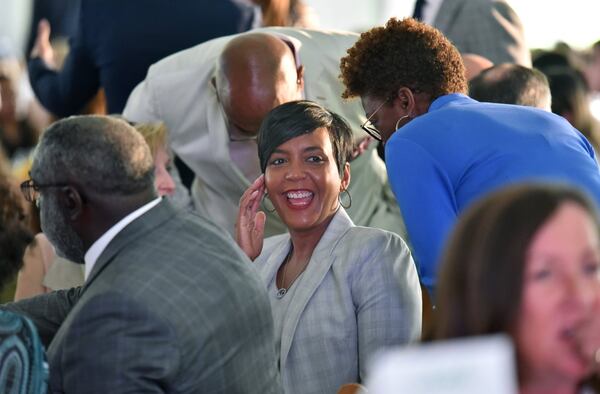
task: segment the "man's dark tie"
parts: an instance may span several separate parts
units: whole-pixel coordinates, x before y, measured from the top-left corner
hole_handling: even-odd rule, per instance
[[[422,20],[422,15],[423,9],[426,3],[426,0],[417,0],[415,4],[415,6],[413,14],[413,18],[414,18],[420,21]]]

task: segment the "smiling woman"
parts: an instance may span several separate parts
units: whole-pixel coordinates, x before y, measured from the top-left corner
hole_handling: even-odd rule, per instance
[[[257,267],[268,291],[274,319],[276,341],[284,389],[287,394],[335,392],[342,384],[364,380],[365,365],[374,352],[387,346],[403,344],[418,339],[421,327],[421,292],[414,263],[405,242],[397,235],[382,230],[355,226],[342,206],[350,180],[350,165],[348,161],[352,151],[352,133],[343,119],[317,104],[307,101],[297,101],[281,105],[270,112],[260,128],[258,139],[259,157],[263,173],[242,196],[236,229],[237,241]],[[265,214],[258,209],[265,191],[290,233],[263,240]]]

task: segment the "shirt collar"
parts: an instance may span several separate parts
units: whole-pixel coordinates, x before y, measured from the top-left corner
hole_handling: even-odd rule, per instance
[[[445,106],[450,103],[459,101],[466,102],[475,101],[463,93],[453,93],[451,94],[447,94],[439,97],[434,100],[430,105],[428,112],[432,112],[433,111],[441,108]]]
[[[85,267],[84,278],[87,280],[95,264],[102,253],[113,239],[129,224],[160,203],[161,199],[160,196],[132,212],[115,224],[99,238],[97,239],[87,251],[84,256]]]

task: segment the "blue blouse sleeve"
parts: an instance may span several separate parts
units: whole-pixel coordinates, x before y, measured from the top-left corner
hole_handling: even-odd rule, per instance
[[[398,202],[404,219],[418,269],[421,281],[431,293],[435,287],[438,261],[441,256],[446,238],[456,219],[458,210],[454,192],[454,188],[448,175],[432,156],[418,144],[407,139],[395,137],[386,144],[386,163],[390,184]]]

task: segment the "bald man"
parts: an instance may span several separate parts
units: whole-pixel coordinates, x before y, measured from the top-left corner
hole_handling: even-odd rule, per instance
[[[465,67],[466,75],[467,80],[469,81],[476,77],[484,70],[493,66],[494,64],[488,59],[480,55],[469,53],[462,53],[461,56]]]
[[[356,224],[381,228],[405,235],[404,226],[397,205],[388,185],[384,164],[376,154],[374,143],[370,143],[360,126],[364,120],[364,111],[358,100],[344,101],[340,98],[343,87],[338,79],[340,59],[359,36],[353,33],[329,32],[289,28],[264,28],[248,33],[215,39],[175,54],[151,66],[145,80],[131,93],[124,112],[125,117],[133,121],[143,122],[161,120],[170,128],[172,149],[195,173],[192,194],[196,209],[233,234],[239,199],[244,191],[260,173],[257,154],[256,135],[263,118],[275,106],[292,100],[305,99],[315,101],[344,117],[349,123],[355,134],[356,157],[351,163],[352,181],[349,189],[353,202],[348,212]],[[269,212],[268,207],[263,207],[267,216],[265,235],[274,235],[287,230],[275,212]]]
[[[469,96],[477,101],[520,105],[529,106],[545,110],[551,112],[551,94],[548,80],[542,72],[536,69],[509,63],[503,63],[483,70],[480,74],[469,81]]]

